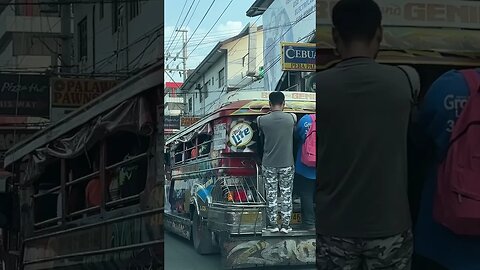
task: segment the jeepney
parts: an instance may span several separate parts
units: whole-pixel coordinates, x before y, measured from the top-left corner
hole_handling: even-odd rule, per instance
[[[256,91],[257,92],[239,91],[225,95],[222,99],[225,100],[217,110],[166,141],[167,156],[166,161],[168,178],[165,184],[166,199],[165,222],[165,229],[193,241],[194,249],[201,254],[221,253],[224,268],[238,268],[264,266],[295,265],[315,265],[315,234],[301,228],[300,205],[294,203],[294,212],[292,217],[293,231],[289,234],[271,234],[265,230],[265,210],[266,205],[258,145],[258,132],[256,122],[257,117],[269,112],[268,92]],[[286,106],[285,111],[295,113],[299,118],[306,114],[315,113],[315,93],[307,92],[284,92],[286,97]],[[284,149],[291,152],[295,149]]]
[[[6,253],[2,257],[8,269],[38,270],[43,269],[163,269],[163,166],[157,166],[163,163],[163,63],[158,63],[144,69],[134,76],[114,87],[108,92],[66,116],[63,120],[48,127],[10,149],[5,155],[5,166],[13,175],[9,180],[7,186],[12,205],[11,220],[3,230],[3,242]]]

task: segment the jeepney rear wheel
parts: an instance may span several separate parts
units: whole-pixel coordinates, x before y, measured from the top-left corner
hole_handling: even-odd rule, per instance
[[[202,255],[213,254],[217,252],[218,247],[214,244],[213,239],[213,235],[211,231],[203,224],[201,218],[194,209],[192,227],[192,238],[194,247],[197,252]]]

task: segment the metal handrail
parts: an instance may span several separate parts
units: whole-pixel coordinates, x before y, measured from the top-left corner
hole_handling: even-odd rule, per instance
[[[147,157],[148,153],[146,152],[132,157],[126,160],[123,160],[119,162],[105,167],[106,170],[110,170],[115,169],[120,166],[129,164],[144,158]]]
[[[106,203],[106,206],[114,206],[121,203],[131,201],[133,201],[139,198],[140,196],[140,194],[135,194],[137,195],[134,195],[127,197],[112,201]]]
[[[57,222],[61,220],[61,218],[59,217],[55,217],[57,218],[54,218],[43,221],[36,223],[34,223],[34,226],[40,226],[48,224]]]
[[[180,176],[173,176],[172,174],[172,180],[176,180],[175,179],[184,177],[190,175],[212,171],[226,169],[244,169],[247,167],[215,167],[217,168],[212,168],[208,169],[200,170],[194,172],[190,172],[184,173]]]
[[[97,171],[92,173],[78,178],[68,182],[66,182],[66,186],[69,186],[74,185],[78,183],[84,182],[84,181],[93,179],[94,177],[98,177],[100,173],[101,172]]]
[[[68,217],[72,217],[80,215],[91,212],[95,212],[93,211],[101,209],[100,208],[100,206],[95,206],[91,207],[74,212],[71,213],[66,216]]]
[[[99,255],[113,252],[117,252],[134,249],[151,246],[158,245],[164,243],[164,239],[160,240],[156,240],[142,243],[119,247],[111,248],[104,249],[84,252],[80,252],[66,255],[56,256],[48,258],[44,258],[30,261],[26,261],[22,264],[26,265],[45,262],[65,259],[88,256]]]
[[[57,191],[60,190],[60,186],[56,186],[56,187],[50,189],[40,194],[35,194],[31,196],[35,199],[43,196],[48,195]]]
[[[104,225],[121,221],[133,218],[144,216],[151,214],[162,213],[164,212],[164,207],[159,207],[161,208],[156,208],[149,210],[138,212],[132,214],[119,217],[115,218],[102,220],[101,222],[94,223],[76,227],[75,228],[67,229],[62,231],[58,231],[43,235],[40,235],[25,239],[24,242],[28,242],[36,240],[50,237],[66,233],[75,232],[75,231],[87,229],[102,225]]]

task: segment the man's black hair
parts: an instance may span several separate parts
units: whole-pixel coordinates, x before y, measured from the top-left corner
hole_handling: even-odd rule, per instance
[[[269,100],[272,105],[282,105],[284,103],[285,99],[285,97],[283,93],[278,91],[274,91],[269,94]]]
[[[377,30],[381,25],[382,15],[380,8],[373,0],[340,0],[334,7],[332,13],[332,19],[333,25],[338,32],[341,38],[347,45],[353,41],[363,41],[370,42],[374,37]]]

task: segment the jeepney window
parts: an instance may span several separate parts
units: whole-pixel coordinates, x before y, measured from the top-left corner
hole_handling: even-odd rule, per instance
[[[212,136],[208,134],[200,134],[197,139],[198,145],[198,157],[204,157],[209,155],[210,151],[211,144],[212,140]]]
[[[184,154],[183,150],[184,146],[184,143],[181,143],[177,145],[174,151],[175,153],[175,164],[182,163],[183,161]]]
[[[198,155],[198,149],[195,142],[195,139],[193,139],[193,140],[186,143],[185,146],[185,161],[189,161],[193,159],[196,159]]]
[[[48,165],[47,165],[43,173],[33,185],[34,189],[34,199],[33,203],[34,213],[34,221],[37,228],[47,227],[56,224],[56,218],[60,216],[61,211],[61,205],[59,205],[59,201],[61,200],[59,187],[60,185],[60,161],[58,160]]]
[[[108,183],[109,197],[107,200],[109,205],[113,208],[120,206],[124,207],[138,202],[138,196],[145,188],[146,183],[148,162],[146,154],[149,146],[149,141],[148,137],[140,136],[133,133],[124,132],[120,132],[107,139],[107,170],[108,174],[111,178]]]

